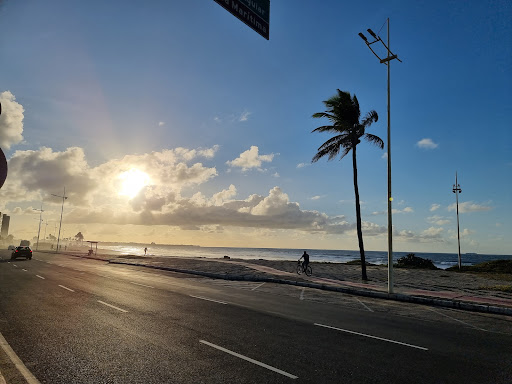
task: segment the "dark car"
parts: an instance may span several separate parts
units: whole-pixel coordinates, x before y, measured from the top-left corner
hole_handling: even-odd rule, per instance
[[[32,251],[30,247],[28,246],[17,246],[11,255],[11,260],[13,260],[19,257],[24,257],[29,260],[32,259]]]

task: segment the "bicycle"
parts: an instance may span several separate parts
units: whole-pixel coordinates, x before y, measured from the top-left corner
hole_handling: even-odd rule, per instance
[[[307,276],[311,276],[312,274],[312,269],[310,265],[308,263],[308,265],[305,269],[303,263],[299,259],[297,267],[297,274],[301,274],[304,272]]]

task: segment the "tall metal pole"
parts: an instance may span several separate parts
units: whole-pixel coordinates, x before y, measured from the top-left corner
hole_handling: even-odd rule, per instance
[[[390,21],[387,17],[387,36],[388,34],[387,44],[377,35],[370,29],[367,30],[374,40],[370,42],[363,33],[359,33],[359,35],[363,40],[371,51],[379,60],[381,64],[383,63],[387,65],[387,115],[388,119],[387,132],[387,148],[388,190],[387,200],[388,210],[388,293],[393,293],[393,260],[392,237],[392,204],[391,173],[391,134],[390,111],[390,62],[395,59],[401,62],[397,55],[392,53],[390,49]],[[377,53],[372,49],[372,45],[379,42],[386,48],[387,54],[385,58],[381,59]]]
[[[59,232],[58,237],[56,253],[57,251],[58,253],[59,249],[60,235],[62,223],[63,211],[64,202],[67,198],[65,195],[65,186],[64,188],[64,192],[62,196],[57,195],[53,194],[51,195],[62,198],[61,216],[60,217]]]
[[[453,187],[453,191],[456,195],[456,204],[457,222],[457,226],[458,246],[458,265],[459,271],[461,268],[461,261],[460,240],[460,234],[459,217],[458,198],[458,194],[461,193],[461,189],[459,183],[458,185],[457,173],[456,171],[456,178],[455,183]]]
[[[42,211],[43,213],[42,205],[43,205],[41,201],[41,208],[39,210],[35,209],[33,209],[40,212],[39,224],[37,240],[36,247],[36,252],[38,249],[39,242],[40,236],[41,225],[42,219]]]
[[[44,240],[46,240],[46,236],[47,230],[48,222],[46,219],[45,228]]]
[[[387,33],[388,37],[387,52],[387,114],[388,121],[387,132],[387,157],[388,179],[388,293],[393,293],[393,259],[392,236],[392,200],[391,177],[391,134],[390,111],[390,62],[391,64],[390,55],[390,21],[388,17],[387,22]]]

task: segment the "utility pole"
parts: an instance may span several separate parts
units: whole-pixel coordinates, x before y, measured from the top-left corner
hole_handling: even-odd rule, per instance
[[[461,261],[460,240],[460,236],[459,217],[459,213],[458,194],[462,192],[461,191],[460,185],[458,183],[457,177],[457,173],[456,171],[456,176],[455,183],[453,186],[453,190],[452,190],[456,195],[456,206],[457,222],[457,226],[458,246],[458,265],[460,271],[461,269]]]
[[[65,186],[64,188],[64,192],[62,196],[53,194],[51,195],[57,197],[62,198],[62,205],[61,212],[59,229],[59,233],[57,241],[57,246],[56,253],[58,253],[59,249],[60,235],[62,223],[64,201],[69,197],[65,196]]]
[[[44,212],[42,208],[43,203],[41,201],[41,208],[39,209],[33,209],[40,212],[39,225],[37,240],[36,247],[36,252],[38,249],[39,242],[40,236],[41,225],[42,219],[42,212]]]
[[[46,219],[45,228],[44,240],[46,240],[46,236],[47,230],[48,222]]]
[[[381,64],[386,64],[387,68],[387,116],[388,120],[387,125],[387,168],[388,172],[387,185],[388,192],[387,196],[388,216],[388,293],[393,293],[393,259],[392,236],[392,206],[391,177],[391,134],[390,111],[390,64],[392,60],[396,59],[400,62],[402,62],[397,55],[393,54],[390,49],[390,21],[387,17],[387,46],[383,40],[370,29],[366,29],[373,38],[375,40],[370,43],[363,33],[359,33],[359,35],[364,41],[373,54],[378,58]],[[387,56],[385,58],[381,59],[377,53],[370,46],[379,41],[385,48],[387,52]]]

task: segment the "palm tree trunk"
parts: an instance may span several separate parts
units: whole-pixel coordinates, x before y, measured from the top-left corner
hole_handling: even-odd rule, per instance
[[[362,273],[362,280],[368,280],[366,272],[366,266],[364,249],[362,231],[362,227],[361,216],[359,195],[357,177],[356,147],[354,144],[352,149],[353,167],[354,189],[355,193],[356,213],[356,221],[358,240],[360,253]]]

